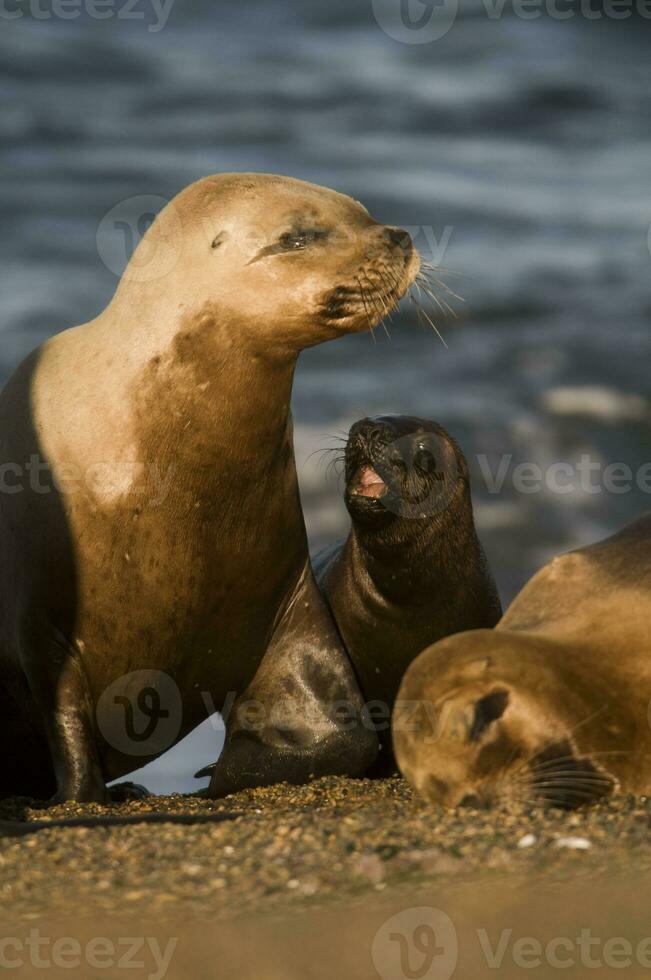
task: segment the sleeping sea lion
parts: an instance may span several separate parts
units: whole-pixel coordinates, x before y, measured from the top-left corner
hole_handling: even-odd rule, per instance
[[[408,669],[400,690],[393,719],[395,756],[405,777],[426,799],[452,807],[461,803],[484,806],[505,800],[538,801],[567,809],[604,798],[616,790],[640,794],[651,793],[651,515],[643,516],[607,540],[555,558],[525,586],[494,630],[470,631],[441,641],[423,652]]]

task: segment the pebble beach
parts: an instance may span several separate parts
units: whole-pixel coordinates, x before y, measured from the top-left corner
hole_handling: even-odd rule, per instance
[[[439,890],[480,873],[490,875],[547,873],[557,880],[633,867],[638,872],[651,871],[651,800],[623,796],[589,809],[568,812],[527,807],[444,811],[420,801],[401,778],[373,781],[330,777],[299,787],[281,785],[242,792],[217,802],[194,796],[150,797],[140,801],[111,806],[67,804],[50,808],[24,799],[5,800],[0,806],[0,818],[33,820],[157,812],[182,813],[234,811],[243,815],[232,821],[192,826],[170,824],[85,828],[56,828],[25,837],[0,839],[0,891],[16,919],[59,914],[139,912],[174,918],[185,915],[231,918],[245,914],[339,904],[399,888],[433,886]]]

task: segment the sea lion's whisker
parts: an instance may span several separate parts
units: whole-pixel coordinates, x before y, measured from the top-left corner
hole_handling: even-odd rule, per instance
[[[603,705],[574,726],[570,728],[570,734],[574,734],[580,728],[589,723],[609,709],[607,704],[603,704]]]
[[[427,321],[438,336],[441,341],[446,348],[446,350],[448,346],[435,323],[424,309],[420,307],[424,316],[426,321]],[[420,305],[414,298],[414,302],[418,308]],[[416,282],[416,288],[421,289]]]
[[[454,291],[445,282],[434,275],[434,271],[438,271],[440,270],[426,269],[421,268],[419,274],[423,276],[430,284],[434,284],[460,302],[465,302],[465,299]]]
[[[444,297],[439,297],[431,283],[427,278],[419,274],[416,278],[416,281],[429,296],[437,305],[441,306],[454,317],[458,319],[458,315],[456,311],[447,301]]]
[[[452,316],[454,319],[458,319],[456,312],[447,302],[436,295],[425,282],[417,277],[416,284],[439,308],[442,313]]]
[[[367,304],[365,295],[365,291],[360,279],[356,277],[363,303],[366,317],[369,328],[370,334],[374,343],[376,342],[372,320]]]
[[[425,259],[421,259],[421,270],[433,275],[434,274],[448,276],[461,279],[469,280],[473,278],[472,276],[467,273],[462,272],[432,263]]]
[[[355,278],[359,288],[361,300],[364,308],[367,321],[370,327],[372,328],[370,316],[366,301],[364,289],[360,279],[356,276]]]
[[[414,306],[416,310],[417,318],[419,326],[426,330],[429,329],[425,323],[420,306],[416,301],[414,297],[412,292],[410,292],[409,297]]]
[[[369,284],[371,288],[367,293],[367,295],[370,299],[370,301],[374,307],[377,319],[377,325],[383,325],[385,313],[378,304],[378,299],[377,290],[366,273],[364,277]]]
[[[430,275],[442,275],[460,279],[469,280],[476,278],[469,274],[432,263],[422,258],[420,270]]]
[[[386,284],[384,275],[380,273],[383,292],[378,297],[378,298],[382,305],[384,312],[383,317],[386,318],[381,321],[381,325],[390,341],[391,340],[391,336],[387,328],[385,320],[388,318],[389,322],[392,322],[392,307],[390,306],[386,297]]]
[[[325,474],[326,480],[330,479],[330,474],[334,468],[336,474],[338,487],[340,487],[342,477],[345,473],[345,461],[343,457],[339,457],[329,461]],[[342,464],[342,468],[337,468],[339,464]]]
[[[395,307],[390,305],[385,295],[384,294],[382,301],[386,311],[384,316],[389,319],[389,323],[393,323],[393,318],[392,314]],[[390,341],[392,340],[391,335],[385,321],[382,321],[382,326],[386,335]],[[382,284],[386,294],[386,270],[384,275],[382,274]],[[390,282],[389,284],[389,292],[392,288]]]
[[[534,772],[549,770],[569,762],[577,762],[577,757],[569,753],[568,755],[560,756],[545,760],[538,761],[534,759],[525,764]],[[621,755],[628,755],[631,751],[623,750],[606,750],[602,751],[596,751],[587,753],[591,759],[599,758],[604,756]]]
[[[319,461],[319,465],[322,463],[324,458],[329,454],[337,453],[339,458],[344,458],[341,453],[341,447],[324,447],[315,450],[308,455],[305,461],[308,462],[314,457],[318,455],[320,457]]]
[[[570,771],[562,771],[547,774],[548,778],[543,780],[539,779],[531,779],[531,785],[537,788],[541,788],[547,786],[570,784],[577,782],[582,784],[601,785],[612,785],[613,780],[605,777],[600,777],[592,773],[585,771],[572,772]]]

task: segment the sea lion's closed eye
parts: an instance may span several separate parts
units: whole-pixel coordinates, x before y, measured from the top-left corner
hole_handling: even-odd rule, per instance
[[[506,690],[498,689],[481,698],[475,705],[474,719],[469,734],[469,741],[474,742],[478,741],[494,721],[498,720],[505,712],[509,702],[509,694]]]
[[[265,247],[251,260],[251,264],[269,256],[301,251],[307,248],[318,240],[323,240],[328,237],[328,231],[312,228],[310,229],[296,229],[283,233],[276,243]]]

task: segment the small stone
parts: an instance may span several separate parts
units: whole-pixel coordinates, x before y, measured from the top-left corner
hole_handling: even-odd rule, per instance
[[[591,848],[592,844],[587,838],[581,837],[563,837],[556,839],[554,843],[556,847],[577,850],[587,850]]]
[[[523,836],[519,839],[517,843],[517,847],[521,849],[525,849],[533,846],[537,841],[537,837],[532,833],[528,833]]]
[[[185,863],[181,865],[181,869],[182,873],[189,876],[194,877],[200,874],[203,870],[201,865],[189,863]]]
[[[383,880],[385,872],[384,865],[381,859],[375,854],[364,854],[359,859],[356,870],[358,874],[366,878],[373,884],[378,884]]]

